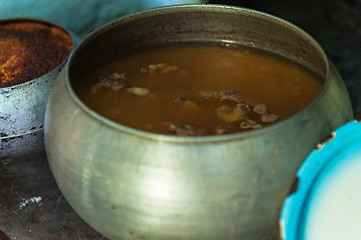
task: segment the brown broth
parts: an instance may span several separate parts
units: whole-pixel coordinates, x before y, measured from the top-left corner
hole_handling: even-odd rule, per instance
[[[83,102],[96,112],[111,120],[133,128],[163,134],[192,135],[211,135],[235,133],[264,127],[287,118],[305,108],[320,92],[324,81],[319,77],[299,64],[274,54],[259,50],[241,47],[231,47],[219,44],[205,43],[178,43],[171,45],[154,46],[121,53],[95,66],[76,77],[77,81],[73,83],[75,91]],[[272,117],[271,121],[262,121],[261,114],[254,111],[254,105],[258,107],[267,106],[266,114]],[[236,116],[234,114],[237,107]]]

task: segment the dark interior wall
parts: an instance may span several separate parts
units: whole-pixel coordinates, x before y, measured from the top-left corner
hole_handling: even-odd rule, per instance
[[[219,0],[210,0],[209,3],[234,5],[262,11],[278,16],[295,24],[307,32],[319,42],[331,60],[336,66],[344,80],[349,91],[353,105],[356,118],[361,118],[361,0],[267,0],[227,0],[223,1]]]

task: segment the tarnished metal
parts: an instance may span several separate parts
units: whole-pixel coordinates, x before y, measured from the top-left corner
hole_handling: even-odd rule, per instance
[[[58,78],[48,103],[45,120],[45,141],[49,164],[61,191],[74,209],[83,219],[98,231],[111,239],[203,240],[222,239],[277,239],[279,235],[278,222],[283,201],[288,194],[298,168],[312,148],[337,127],[353,118],[349,96],[342,80],[317,43],[307,34],[288,22],[266,14],[241,8],[209,5],[195,6],[179,6],[155,9],[122,18],[97,30],[76,48]],[[191,137],[168,136],[139,131],[113,122],[97,114],[79,100],[72,88],[72,82],[76,81],[74,74],[122,50],[151,44],[176,41],[219,41],[242,44],[276,52],[295,60],[312,69],[326,79],[322,91],[316,99],[303,110],[291,117],[271,126],[248,132],[221,136]]]
[[[32,174],[47,165],[44,144],[44,133],[43,135],[45,110],[49,94],[54,84],[55,80],[65,63],[65,61],[45,75],[24,83],[0,89],[0,177],[7,177],[20,176]],[[11,23],[13,21],[22,21],[39,22],[56,26],[61,27],[43,20],[30,18],[16,18],[12,19],[5,19],[0,21],[1,22]],[[75,36],[69,33],[73,38],[73,48],[78,41]]]

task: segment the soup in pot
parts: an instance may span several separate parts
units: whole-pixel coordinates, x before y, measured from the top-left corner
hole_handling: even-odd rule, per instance
[[[73,84],[74,89],[78,96],[88,107],[107,118],[123,125],[137,129],[162,134],[167,134],[185,136],[199,136],[228,134],[259,129],[286,119],[306,107],[321,91],[324,81],[321,77],[297,63],[276,54],[257,49],[227,44],[201,42],[203,43],[177,43],[160,45],[123,52],[108,59],[75,76]]]

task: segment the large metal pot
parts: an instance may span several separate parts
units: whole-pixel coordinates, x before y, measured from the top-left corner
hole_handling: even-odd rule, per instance
[[[349,96],[342,80],[317,43],[303,31],[291,24],[273,16],[242,8],[210,5],[168,7],[150,10],[119,19],[97,30],[77,47],[59,76],[48,103],[45,121],[45,138],[48,161],[59,187],[70,204],[83,219],[98,231],[111,239],[154,239],[159,240],[192,239],[197,240],[208,239],[277,239],[279,235],[278,221],[283,201],[289,192],[297,169],[315,144],[326,138],[331,131],[353,117]],[[319,96],[303,110],[288,119],[266,128],[243,133],[220,136],[194,137],[165,136],[136,130],[113,122],[97,114],[80,101],[72,87],[77,72],[85,70],[93,64],[125,49],[156,43],[178,41],[224,41],[240,43],[252,47],[267,49],[296,60],[325,77],[325,84]]]
[[[49,94],[60,71],[66,62],[63,62],[46,74],[24,83],[4,88],[0,88],[0,177],[12,177],[30,175],[35,173],[47,166],[46,156],[44,142],[44,119],[46,106]],[[73,38],[73,48],[77,42],[77,38],[66,30],[55,24],[40,19],[28,18],[14,18],[10,19],[4,19],[0,21],[1,24],[20,22],[32,22],[55,26],[64,30]]]

